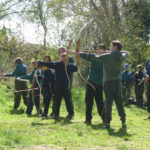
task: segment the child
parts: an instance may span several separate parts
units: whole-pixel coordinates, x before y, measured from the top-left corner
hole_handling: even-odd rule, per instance
[[[21,57],[17,57],[15,60],[15,66],[16,66],[13,72],[12,73],[8,73],[3,75],[5,77],[16,77],[14,78],[25,76],[27,73],[27,69],[26,65],[23,64],[23,61]],[[29,93],[26,91],[22,91],[24,92],[15,92],[14,95],[14,107],[13,107],[15,110],[18,109],[19,106],[21,101],[21,94],[23,97],[24,103],[27,107],[28,101],[27,94]],[[26,90],[28,89],[27,84],[27,83],[28,82],[24,81],[15,80],[15,90],[17,91],[22,90]]]
[[[60,113],[60,107],[62,98],[64,97],[66,105],[66,106],[68,113],[67,117],[68,119],[72,119],[74,115],[74,109],[72,100],[71,95],[71,91],[69,85],[69,83],[67,75],[68,74],[71,72],[76,72],[77,70],[77,66],[71,63],[66,64],[68,63],[66,62],[67,58],[67,54],[66,53],[62,53],[60,57],[60,61],[58,62],[44,62],[38,61],[38,65],[40,66],[44,66],[55,70],[56,75],[55,92],[55,111],[54,111],[55,113],[53,117],[54,118],[58,118]],[[65,64],[66,66],[67,69],[65,69]]]
[[[122,73],[122,81],[121,79],[123,92],[124,103],[127,104],[128,101],[131,94],[131,84],[133,79],[132,74],[129,70],[129,66],[130,65],[126,64],[124,66],[124,71]]]
[[[20,79],[26,79],[30,80],[30,82],[32,85],[32,91],[30,91],[29,96],[28,104],[27,108],[26,113],[30,116],[32,112],[34,104],[35,104],[38,115],[41,114],[42,116],[42,110],[40,104],[40,85],[39,85],[41,81],[42,77],[41,75],[41,71],[38,69],[37,71],[36,66],[36,65],[34,61],[33,60],[32,64],[34,68],[32,72],[31,73],[19,78]]]
[[[143,67],[140,63],[138,66],[137,64],[137,70],[135,74],[135,88],[136,102],[138,107],[143,107],[143,100],[144,86],[145,75],[143,71]]]
[[[99,62],[94,61],[96,60],[91,60],[87,58],[81,56],[81,58],[82,58],[92,63],[91,64],[91,65],[88,76],[88,80],[93,86],[93,87],[87,83],[86,90],[86,95],[85,99],[86,107],[86,118],[85,123],[90,124],[91,124],[92,116],[92,110],[94,97],[96,102],[98,112],[101,117],[104,123],[105,114],[103,98],[103,64]],[[103,44],[99,44],[97,50],[97,54],[103,54],[105,52],[106,48],[107,47]],[[95,89],[92,88],[94,87]]]
[[[49,107],[51,98],[54,100],[54,93],[55,77],[55,71],[49,68],[45,67],[42,69],[44,69],[43,72],[42,87],[43,94],[44,100],[44,112],[42,116],[45,117],[47,117]],[[44,58],[44,62],[51,62],[51,60],[50,56],[45,56]],[[53,103],[53,108],[52,108],[54,112],[54,105]],[[54,101],[53,102],[54,104]]]

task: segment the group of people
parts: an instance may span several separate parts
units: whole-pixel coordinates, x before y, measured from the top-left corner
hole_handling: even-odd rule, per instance
[[[147,104],[146,102],[148,109],[148,113],[150,108],[149,104],[150,102],[149,93],[149,87],[150,81],[149,83],[150,67],[150,60],[148,60],[146,64],[145,69],[144,68],[142,64],[138,64],[136,67],[136,71],[134,72],[129,71],[129,64],[125,64],[122,73],[122,78],[121,83],[122,81],[122,86],[123,96],[124,104],[127,105],[131,103],[138,105],[136,106],[142,108],[145,104],[143,99],[144,91],[145,91],[147,98]],[[131,96],[131,90],[133,86],[134,88],[135,93],[135,97],[134,99],[130,98]]]
[[[21,96],[22,95],[24,99],[24,103],[27,107],[26,114],[31,115],[34,106],[35,104],[38,115],[45,117],[47,117],[50,103],[52,100],[52,107],[51,118],[57,119],[60,115],[60,110],[62,98],[64,98],[68,114],[66,117],[71,120],[74,116],[74,108],[71,91],[73,79],[73,73],[78,71],[78,66],[74,62],[73,58],[69,54],[74,54],[77,56],[90,62],[91,62],[91,66],[89,72],[87,80],[88,80],[86,87],[85,102],[86,106],[85,123],[91,124],[92,118],[92,110],[94,98],[96,102],[98,112],[106,128],[110,128],[110,125],[112,113],[112,106],[113,100],[115,101],[120,119],[122,123],[122,128],[126,128],[126,116],[124,108],[124,102],[129,98],[130,94],[130,84],[133,78],[129,71],[129,67],[126,63],[125,67],[125,71],[121,73],[123,64],[128,55],[128,52],[122,51],[122,44],[117,40],[111,43],[111,47],[109,51],[106,51],[106,46],[103,44],[99,44],[97,48],[97,53],[89,53],[70,51],[72,50],[66,50],[64,47],[58,48],[58,55],[60,56],[60,60],[56,62],[51,61],[50,56],[45,56],[44,61],[40,61],[36,60],[32,62],[33,66],[33,71],[29,74],[27,74],[27,67],[23,64],[22,60],[23,59],[19,57],[15,59],[15,63],[16,67],[12,73],[2,75],[9,77],[15,77],[15,89],[19,92],[15,92],[14,105],[14,109],[18,108],[20,104]],[[136,86],[136,94],[138,105],[141,106],[141,96],[143,85],[143,80],[147,79],[147,96],[150,100],[150,84],[148,84],[149,80],[150,70],[150,60],[147,64],[147,73],[145,74],[142,72],[141,65],[138,66],[138,70],[135,74]],[[44,110],[43,112],[40,104],[41,92],[43,95]],[[26,79],[30,81],[31,85],[31,89],[27,89],[27,83]],[[106,99],[106,103],[104,107],[103,94],[103,89],[105,94]],[[148,102],[148,110],[150,113],[150,105]],[[29,90],[29,98],[26,97]]]

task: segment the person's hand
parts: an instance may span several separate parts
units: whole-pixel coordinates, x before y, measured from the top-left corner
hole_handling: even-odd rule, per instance
[[[70,54],[75,54],[75,51],[68,49],[65,51]]]
[[[6,73],[1,76],[6,77]]]
[[[149,79],[149,75],[146,75],[145,80],[147,83]]]
[[[75,56],[79,57],[78,56],[81,54],[79,52],[75,52]]]
[[[37,74],[34,74],[34,78],[38,77],[37,76]]]
[[[18,77],[16,78],[14,79],[16,80],[20,80],[20,78]]]

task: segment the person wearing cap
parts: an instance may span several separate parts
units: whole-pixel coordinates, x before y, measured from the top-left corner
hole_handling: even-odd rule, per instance
[[[14,105],[13,107],[15,110],[19,108],[21,100],[21,96],[23,97],[24,103],[27,107],[28,101],[28,96],[27,98],[28,93],[27,88],[28,90],[27,83],[26,81],[20,81],[16,80],[16,78],[24,76],[27,74],[27,69],[26,65],[23,64],[23,61],[21,57],[17,57],[14,62],[15,62],[15,68],[13,72],[11,73],[6,73],[2,75],[5,77],[15,77],[15,91],[25,90],[27,91],[19,92],[14,92]]]
[[[87,83],[86,88],[85,105],[86,103],[86,113],[85,122],[83,123],[91,124],[92,116],[92,110],[94,98],[95,98],[96,103],[97,107],[98,113],[102,119],[103,123],[104,122],[105,116],[105,112],[103,98],[103,64],[94,60],[90,60],[89,58],[83,57],[81,55],[81,59],[82,58],[90,62],[91,62],[91,64],[87,80],[91,83]],[[97,48],[97,54],[101,54],[105,53],[106,47],[104,44],[99,44]],[[90,85],[91,84],[93,85],[93,87]],[[93,88],[94,86],[94,90]]]
[[[136,104],[137,106],[142,108],[143,106],[143,100],[144,88],[145,74],[143,71],[143,67],[140,63],[138,66],[137,64],[137,71],[136,71],[134,79],[135,79],[135,90],[136,100]]]
[[[65,118],[72,119],[74,115],[74,108],[72,100],[71,91],[69,81],[67,75],[68,74],[73,73],[71,72],[76,72],[78,68],[77,67],[75,64],[67,62],[67,53],[62,53],[60,56],[60,61],[56,62],[48,62],[38,61],[38,66],[44,66],[55,70],[56,77],[55,88],[55,106],[54,115],[51,117],[55,119],[59,118],[60,113],[60,109],[62,98],[64,98],[68,114]]]
[[[115,101],[120,119],[122,123],[122,128],[126,128],[126,116],[123,104],[122,90],[121,79],[121,71],[124,60],[127,58],[129,52],[121,51],[122,47],[122,45],[119,40],[112,41],[111,46],[110,52],[104,54],[98,55],[91,53],[87,53],[70,51],[70,53],[76,54],[78,57],[78,55],[82,57],[88,58],[88,59],[103,63],[103,78],[104,90],[106,98],[106,105],[105,110],[106,108],[105,115],[105,119],[104,128],[110,129],[110,124],[112,117],[112,108],[113,100]]]
[[[28,116],[32,115],[33,106],[35,105],[36,106],[37,114],[41,116],[42,116],[42,111],[40,103],[40,88],[39,86],[41,85],[42,77],[41,70],[37,69],[37,65],[36,65],[35,61],[32,61],[33,71],[30,73],[24,76],[17,78],[18,80],[22,79],[26,79],[30,81],[32,90],[30,90],[29,95],[28,103],[26,113]]]
[[[131,94],[131,85],[133,78],[132,74],[129,70],[129,66],[130,65],[126,64],[124,66],[124,71],[122,71],[122,81],[121,79],[122,84],[123,96],[124,102],[126,105]]]

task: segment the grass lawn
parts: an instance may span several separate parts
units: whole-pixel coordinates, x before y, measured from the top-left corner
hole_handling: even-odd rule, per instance
[[[147,110],[140,109],[133,105],[125,108],[127,116],[127,130],[121,129],[121,123],[119,118],[117,112],[115,105],[113,107],[112,119],[111,126],[110,130],[103,129],[99,128],[102,126],[102,121],[98,115],[95,104],[94,104],[92,125],[87,125],[83,123],[85,119],[84,90],[80,89],[73,89],[73,98],[75,110],[75,115],[74,119],[70,121],[65,118],[67,114],[64,102],[62,104],[60,116],[61,116],[58,120],[37,118],[35,108],[34,106],[33,116],[27,117],[25,113],[25,107],[22,101],[20,108],[16,111],[12,110],[13,102],[13,94],[11,93],[9,94],[10,89],[6,88],[3,83],[0,83],[0,146],[0,150],[7,150],[11,149],[18,150],[33,150],[31,149],[40,150],[54,149],[73,150],[87,149],[90,150],[127,150],[125,149],[134,150],[146,150],[150,149],[150,120],[142,120],[148,116]],[[51,107],[49,111],[51,113]]]

